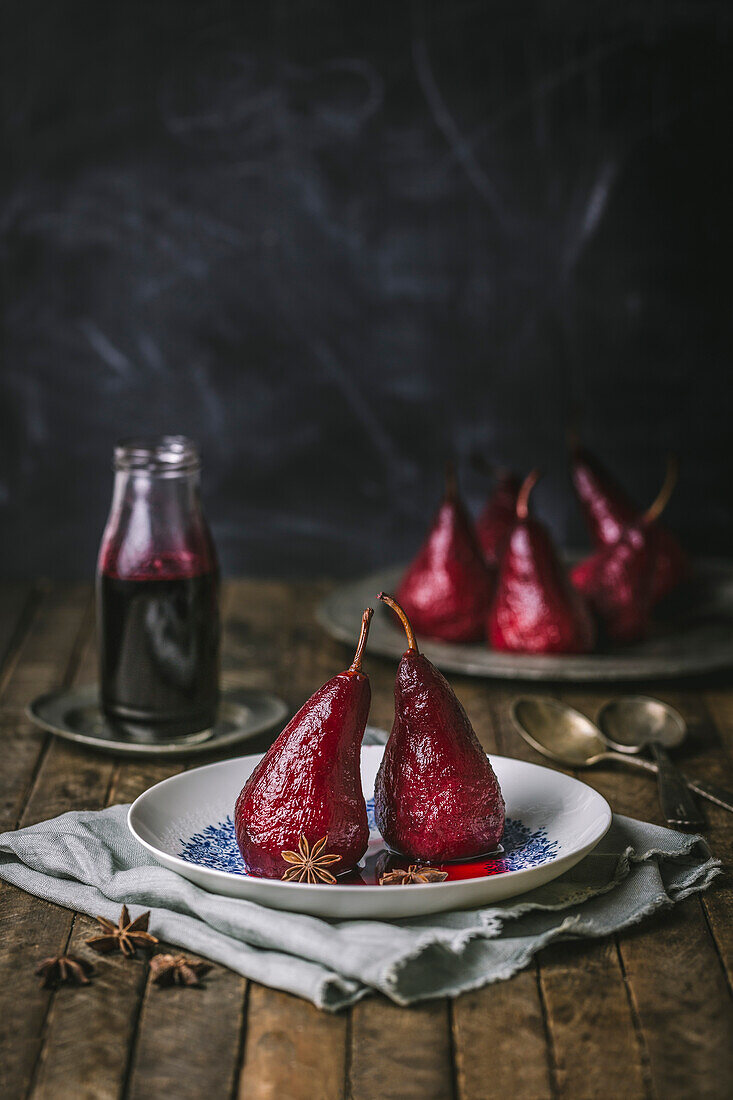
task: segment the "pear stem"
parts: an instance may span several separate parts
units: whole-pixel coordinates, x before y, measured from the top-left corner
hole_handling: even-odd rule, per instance
[[[675,486],[678,474],[678,464],[675,456],[669,455],[667,461],[667,468],[664,481],[658,495],[644,514],[643,519],[645,523],[651,523],[656,521],[662,513],[668,503]]]
[[[400,605],[389,595],[381,591],[378,595],[378,599],[390,606],[400,619],[405,630],[408,643],[408,648],[416,653],[419,652],[415,636],[410,622],[406,614]]]
[[[528,518],[529,512],[529,497],[534,487],[541,475],[539,470],[535,468],[526,478],[521,487],[517,497],[516,510],[516,516],[519,521],[524,521]]]
[[[372,608],[366,608],[362,616],[360,634],[354,658],[347,671],[348,673],[353,674],[361,672],[361,668],[362,660],[366,646],[370,623],[372,617],[374,612]]]

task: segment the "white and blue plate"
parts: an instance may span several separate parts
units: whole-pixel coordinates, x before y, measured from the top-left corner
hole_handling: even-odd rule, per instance
[[[446,882],[389,886],[369,885],[375,863],[389,857],[372,816],[374,781],[384,750],[382,745],[362,747],[362,785],[370,812],[371,844],[361,867],[365,884],[352,875],[334,885],[295,883],[257,877],[247,874],[235,841],[232,817],[237,795],[262,756],[250,755],[197,768],[162,781],[141,795],[130,808],[127,822],[134,837],[161,863],[208,891],[256,902],[270,907],[332,918],[394,918],[416,916],[447,910],[481,907],[524,893],[547,883],[575,865],[597,845],[611,824],[611,810],[605,799],[585,783],[543,766],[499,756],[490,756],[506,802],[507,824],[500,849],[468,865],[441,865],[450,873]]]

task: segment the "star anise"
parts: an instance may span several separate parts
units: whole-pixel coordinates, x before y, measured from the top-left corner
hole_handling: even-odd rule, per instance
[[[90,984],[87,975],[93,971],[93,966],[87,961],[71,955],[44,958],[38,966],[35,973],[42,976],[42,987],[50,988],[60,984],[68,982],[77,985],[85,985]]]
[[[203,962],[195,962],[182,955],[160,954],[153,957],[150,962],[150,969],[153,974],[153,981],[163,986],[178,984],[186,986],[200,986],[199,978],[212,969],[211,964]]]
[[[444,881],[447,877],[447,873],[428,866],[410,865],[407,870],[399,868],[390,871],[380,876],[379,885],[403,885],[438,882]]]
[[[105,917],[97,916],[95,919],[105,933],[85,940],[95,951],[102,953],[108,953],[118,948],[127,958],[135,955],[137,947],[153,945],[158,943],[157,938],[147,932],[150,915],[149,910],[131,922],[127,906],[123,905],[117,926]]]
[[[287,881],[295,881],[311,883],[320,883],[334,884],[336,880],[333,874],[324,869],[328,866],[341,860],[341,856],[334,854],[328,854],[324,851],[328,838],[327,833],[311,849],[305,835],[301,835],[298,846],[298,851],[282,851],[281,855],[284,861],[293,865],[286,870],[281,879]]]

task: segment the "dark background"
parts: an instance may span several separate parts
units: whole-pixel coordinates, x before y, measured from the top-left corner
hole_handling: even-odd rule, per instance
[[[457,453],[469,499],[477,506],[489,484],[468,467],[472,450],[523,470],[538,462],[548,470],[536,503],[565,542],[577,543],[581,530],[565,476],[564,434],[572,418],[643,503],[655,494],[668,449],[680,454],[681,479],[669,516],[693,548],[733,552],[731,513],[731,136],[733,4],[728,3],[518,3],[235,3],[24,0],[2,4],[0,32],[3,143],[0,263],[2,282],[2,404],[0,408],[0,568],[5,575],[90,575],[110,496],[112,443],[128,433],[186,432],[201,442],[206,505],[226,571],[352,574],[411,553],[435,507],[445,456]]]

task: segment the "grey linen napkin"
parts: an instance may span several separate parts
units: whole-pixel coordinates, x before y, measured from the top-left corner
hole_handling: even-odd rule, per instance
[[[71,909],[116,920],[122,903],[129,904],[133,918],[142,908],[151,910],[150,931],[162,940],[210,958],[251,979],[305,997],[324,1010],[336,1011],[377,989],[402,1006],[431,997],[450,996],[508,977],[518,971],[546,944],[559,938],[601,937],[635,923],[650,914],[707,887],[720,868],[703,839],[616,815],[609,831],[594,852],[562,877],[528,894],[484,908],[390,921],[337,921],[272,910],[251,902],[211,894],[153,861],[126,829],[127,806],[119,805],[100,811],[71,812],[15,832],[0,834],[0,876],[28,892]]]

